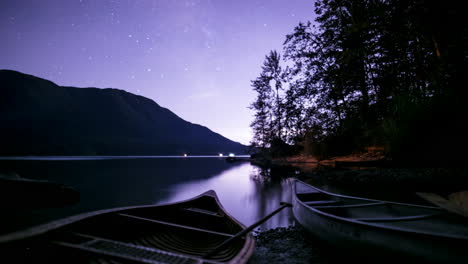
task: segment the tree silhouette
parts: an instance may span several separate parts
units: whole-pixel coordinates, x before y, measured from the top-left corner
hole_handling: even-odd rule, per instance
[[[455,150],[447,145],[467,144],[467,140],[460,125],[468,111],[465,101],[467,97],[466,80],[467,59],[466,41],[468,34],[461,4],[453,3],[442,5],[433,0],[316,0],[315,5],[316,23],[300,23],[286,38],[284,45],[284,58],[286,67],[283,71],[279,65],[280,57],[276,51],[270,51],[261,69],[265,87],[269,87],[269,137],[262,140],[271,142],[275,138],[284,139],[287,143],[322,145],[330,154],[349,151],[376,144],[386,146],[388,153],[395,158],[412,159],[418,155],[427,160],[439,159],[436,154]]]
[[[262,147],[270,145],[273,138],[281,139],[283,128],[282,124],[283,114],[283,106],[282,97],[280,93],[282,89],[283,77],[283,73],[280,64],[280,55],[275,51],[271,51],[265,58],[260,76],[256,80],[252,81],[252,87],[257,93],[257,98],[255,102],[251,104],[250,108],[256,111],[255,119],[251,124],[254,133],[253,142]]]

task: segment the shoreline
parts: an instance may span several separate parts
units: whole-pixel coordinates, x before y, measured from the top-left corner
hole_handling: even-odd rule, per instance
[[[379,255],[372,255],[364,248],[353,250],[340,248],[336,247],[309,235],[299,224],[294,226],[282,227],[264,230],[254,233],[256,243],[254,252],[247,264],[306,264],[310,263],[319,264],[348,263],[364,263],[368,264],[381,263],[387,263],[392,264],[400,262],[411,262],[411,257],[400,255],[387,256],[383,258]],[[413,259],[418,263],[425,263],[418,259]]]
[[[396,163],[384,156],[383,152],[366,152],[340,156],[331,157],[327,159],[320,160],[313,156],[307,155],[299,155],[287,157],[275,158],[270,158],[260,157],[251,159],[252,164],[263,168],[282,169],[289,169],[293,172],[293,176],[307,181],[309,179],[322,181],[334,185],[345,185],[349,187],[372,188],[402,188],[408,190],[415,189],[415,191],[428,191],[446,194],[453,192],[468,190],[468,166],[432,166],[425,164],[413,164],[412,166],[402,163]]]

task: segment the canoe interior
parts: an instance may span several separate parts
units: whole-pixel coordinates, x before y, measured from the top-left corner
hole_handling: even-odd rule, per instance
[[[161,251],[161,256],[154,257],[155,263],[160,261],[172,263],[199,263],[201,258],[215,247],[242,230],[242,226],[226,214],[218,204],[216,198],[209,196],[203,196],[197,199],[178,204],[122,210],[96,215],[56,229],[30,239],[22,240],[12,244],[9,248],[26,258],[30,256],[33,260],[39,255],[45,258],[56,259],[60,262],[65,258],[69,262],[106,263],[123,263],[132,262],[132,259],[96,254],[74,248],[83,246],[92,250],[102,250],[119,254],[125,253],[146,259],[145,255],[154,254]],[[234,242],[208,260],[214,262],[228,262],[236,258],[240,251],[245,247],[247,236]],[[52,249],[58,245],[62,248],[58,251]],[[59,258],[57,252],[61,252]]]
[[[468,220],[460,216],[448,213],[440,208],[382,201],[337,195],[324,192],[309,185],[300,182],[296,182],[296,190],[297,198],[311,208],[315,210],[334,217],[337,217],[351,221],[377,225],[390,228],[409,230],[413,232],[426,232],[434,234],[462,237],[468,238]]]

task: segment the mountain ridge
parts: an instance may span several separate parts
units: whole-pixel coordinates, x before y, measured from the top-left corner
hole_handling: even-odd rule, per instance
[[[245,153],[245,146],[226,138],[204,126],[186,121],[151,99],[116,88],[78,88],[70,86],[60,86],[48,80],[10,70],[0,70],[0,146],[0,155],[164,155],[181,155],[185,153],[201,155],[214,155],[228,152]]]

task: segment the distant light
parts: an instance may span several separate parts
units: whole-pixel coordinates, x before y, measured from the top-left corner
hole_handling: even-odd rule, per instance
[[[219,153],[219,157],[223,157],[223,154],[221,153]]]
[[[187,157],[187,154],[183,154],[184,157]]]
[[[235,154],[233,153],[229,153],[229,157],[235,157]]]

